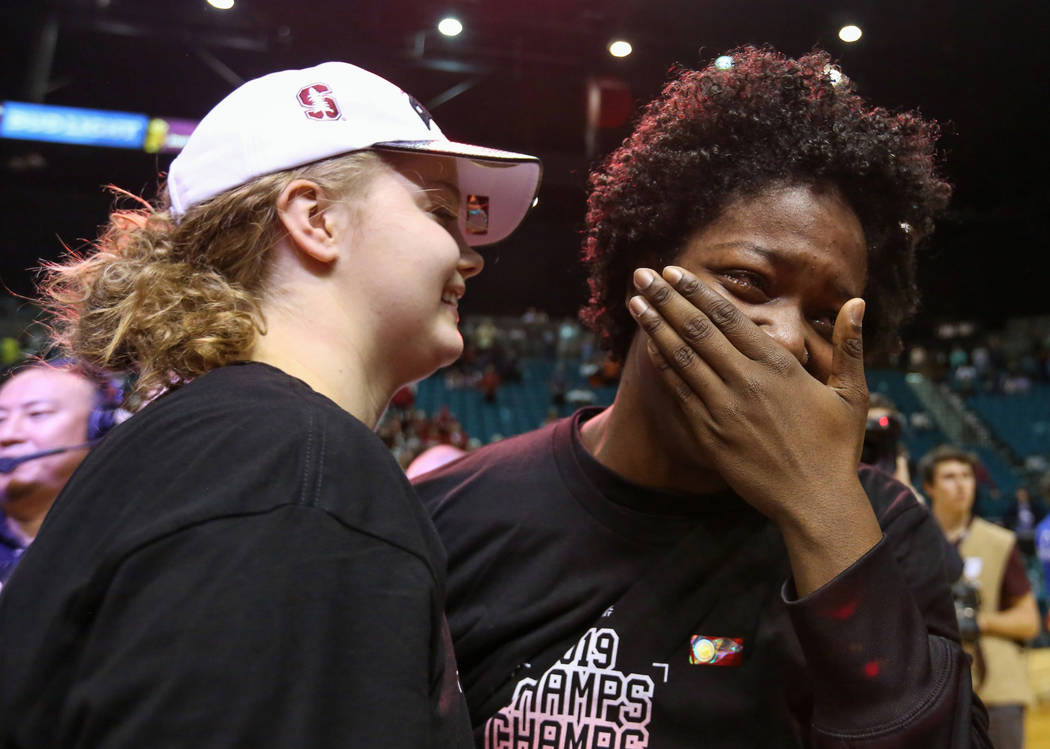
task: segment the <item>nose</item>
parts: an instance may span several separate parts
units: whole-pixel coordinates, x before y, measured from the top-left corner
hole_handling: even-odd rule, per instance
[[[776,342],[792,354],[801,364],[806,365],[810,357],[806,342],[806,323],[804,317],[799,309],[793,306],[784,306],[777,308],[766,308],[753,321]]]
[[[468,279],[480,273],[484,266],[484,259],[474,248],[464,242],[460,243],[460,258],[457,268],[460,274],[464,279]]]

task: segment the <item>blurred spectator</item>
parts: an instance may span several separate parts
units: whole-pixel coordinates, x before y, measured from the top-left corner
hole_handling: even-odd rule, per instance
[[[1031,555],[1035,553],[1034,543],[1036,526],[1046,514],[1046,510],[1038,498],[1032,498],[1028,487],[1018,487],[1015,492],[1014,501],[1004,515],[1004,525],[1016,534],[1019,548],[1023,554]]]
[[[390,407],[399,412],[404,412],[412,409],[415,401],[415,385],[405,385],[396,392],[390,402]]]
[[[408,410],[401,412],[391,409],[384,415],[376,429],[377,435],[391,450],[400,465],[406,469],[423,453],[434,447],[441,445],[452,447],[464,451],[481,445],[475,440],[471,440],[458,420],[451,412],[447,406],[442,406],[434,416],[430,418],[421,410]]]
[[[6,369],[14,365],[20,361],[22,357],[21,347],[17,339],[10,337],[5,337],[0,340],[0,367]]]
[[[580,352],[580,341],[581,331],[580,324],[576,321],[570,318],[566,318],[560,325],[558,329],[558,340],[557,357],[561,359],[578,356]]]
[[[495,403],[497,392],[501,383],[501,378],[494,364],[489,364],[486,367],[479,381],[478,386],[486,403]]]
[[[556,406],[563,406],[566,402],[566,394],[568,386],[568,380],[565,371],[564,363],[559,362],[556,366],[552,374],[548,385],[551,396],[551,403]]]
[[[483,354],[489,351],[494,346],[498,332],[496,327],[491,319],[485,318],[478,325],[474,331],[473,338],[478,351]]]
[[[7,379],[0,388],[0,455],[5,458],[16,458],[56,448],[78,448],[20,463],[9,473],[0,473],[0,584],[5,582],[25,550],[35,537],[49,509],[70,476],[87,455],[91,415],[100,397],[100,390],[93,381],[71,369],[38,365],[20,370]]]
[[[869,402],[862,455],[861,460],[891,475],[907,486],[911,486],[907,452],[901,441],[904,425],[904,418],[890,398],[880,393],[872,393],[869,397]]]
[[[976,639],[968,645],[974,657],[973,680],[975,691],[989,709],[989,734],[996,749],[1020,749],[1023,745],[1024,715],[1033,698],[1023,655],[1023,645],[1039,633],[1038,608],[1013,533],[973,516],[972,509],[976,492],[975,457],[951,446],[943,445],[925,455],[920,465],[924,492],[929,500],[932,512],[950,542],[956,545],[963,560],[963,581],[971,592],[975,590],[979,600],[975,619],[959,618],[965,640],[969,628],[974,624]]]

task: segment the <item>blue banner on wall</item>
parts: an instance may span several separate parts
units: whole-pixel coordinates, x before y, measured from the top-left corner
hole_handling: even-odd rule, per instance
[[[18,102],[4,102],[0,117],[0,137],[16,139],[135,149],[143,148],[149,118],[143,114],[65,107]]]

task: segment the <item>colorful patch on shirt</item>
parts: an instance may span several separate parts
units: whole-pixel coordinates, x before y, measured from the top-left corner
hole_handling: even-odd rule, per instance
[[[742,660],[743,643],[742,638],[715,637],[700,635],[693,635],[690,642],[691,647],[689,659],[689,663],[693,665],[732,666],[739,666]]]

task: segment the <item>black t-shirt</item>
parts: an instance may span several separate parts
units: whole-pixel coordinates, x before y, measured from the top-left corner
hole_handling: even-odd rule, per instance
[[[370,429],[303,383],[261,363],[222,367],[163,397],[111,432],[83,463],[57,499],[39,534],[0,595],[0,745],[8,749],[143,747],[303,748],[470,746],[470,732],[443,614],[445,557],[432,526],[397,463]]]
[[[848,569],[810,596],[795,601],[785,547],[777,528],[732,493],[702,496],[655,491],[634,485],[599,464],[581,444],[578,423],[596,411],[586,410],[567,420],[476,452],[417,480],[417,488],[449,552],[448,616],[478,746],[490,749],[538,749],[545,746],[667,748],[848,746],[929,748],[985,746],[985,712],[972,698],[967,660],[960,647],[944,564],[946,542],[933,520],[908,489],[879,471],[863,468],[859,476],[884,532],[883,540]]]

